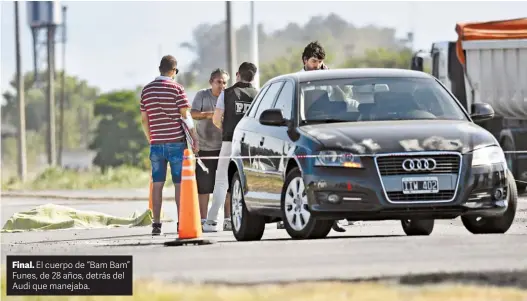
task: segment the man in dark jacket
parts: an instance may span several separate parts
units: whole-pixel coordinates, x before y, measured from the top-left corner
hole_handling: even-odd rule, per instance
[[[227,207],[225,211],[230,213],[230,202],[225,200],[230,198],[228,178],[228,167],[234,129],[252,103],[258,92],[251,84],[257,71],[256,66],[249,62],[245,62],[240,65],[237,74],[237,82],[232,86],[226,89],[219,95],[213,117],[213,122],[218,128],[222,129],[222,143],[216,173],[212,204],[207,216],[207,220],[203,225],[203,232],[216,232],[220,230],[220,225],[218,221],[218,217],[219,211],[223,206]],[[231,220],[230,215],[225,217],[223,224],[223,230],[227,231],[231,230]]]

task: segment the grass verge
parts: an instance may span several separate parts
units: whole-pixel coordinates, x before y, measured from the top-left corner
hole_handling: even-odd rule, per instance
[[[62,300],[67,301],[86,301],[90,300],[105,301],[113,300],[156,301],[211,301],[215,300],[230,301],[268,301],[283,300],[306,301],[334,301],[349,300],[372,301],[522,301],[527,300],[527,290],[514,287],[504,287],[450,283],[430,285],[401,285],[394,283],[369,281],[359,282],[320,281],[283,284],[240,285],[209,284],[169,283],[153,280],[134,280],[133,296],[6,296],[6,268],[3,264],[0,269],[2,274],[1,281],[1,299],[25,301],[33,300],[46,301]]]
[[[72,190],[95,189],[121,189],[148,188],[149,183],[150,171],[132,167],[117,167],[119,168],[109,169],[105,174],[97,170],[89,171],[76,171],[57,168],[49,168],[24,183],[18,181],[13,177],[2,180],[2,191],[29,190]],[[254,190],[259,191],[273,192],[280,191],[283,184],[279,179],[262,176],[258,176],[248,175],[248,180]],[[168,168],[167,175],[166,186],[172,183],[170,169]]]
[[[307,301],[331,301],[350,300],[373,301],[445,301],[449,300],[462,301],[523,301],[527,300],[527,291],[515,288],[504,288],[481,286],[471,286],[451,284],[447,285],[405,286],[376,283],[351,283],[329,282],[243,286],[171,284],[156,282],[137,281],[134,285],[134,295],[129,297],[120,296],[116,297],[84,296],[51,296],[47,297],[35,296],[6,297],[5,293],[1,293],[6,300],[19,300],[23,301],[30,300],[66,300],[71,301],[104,300],[116,300],[159,301],[163,300],[206,301],[218,300],[233,301],[265,301],[284,300]],[[2,291],[5,292],[5,281],[2,281]]]
[[[24,183],[17,180],[13,177],[6,179],[2,179],[2,191],[19,190],[52,190],[95,189],[130,188],[144,188],[148,186],[150,176],[149,171],[133,167],[119,167],[110,169],[103,173],[98,170],[88,171],[78,171],[55,168],[49,168]],[[169,174],[167,179],[171,181]]]

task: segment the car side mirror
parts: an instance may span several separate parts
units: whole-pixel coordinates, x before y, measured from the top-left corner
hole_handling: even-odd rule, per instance
[[[471,117],[474,122],[478,122],[483,121],[494,118],[495,113],[491,105],[490,104],[482,103],[475,103],[471,105],[471,110],[472,112]]]
[[[282,111],[281,109],[268,109],[264,111],[263,111],[260,116],[259,121],[262,125],[277,126],[281,126],[286,124],[286,121],[283,116]]]

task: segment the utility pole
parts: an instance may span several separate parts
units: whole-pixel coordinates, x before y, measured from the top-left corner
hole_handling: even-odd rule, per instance
[[[255,1],[251,1],[250,5],[251,15],[251,57],[252,63],[256,65],[258,69],[253,82],[256,89],[260,89],[260,79],[259,75],[260,71],[259,60],[258,28],[258,24],[255,19]]]
[[[26,125],[25,118],[25,110],[24,87],[24,80],[21,69],[20,36],[19,13],[19,2],[15,1],[15,42],[17,82],[18,111],[18,174],[21,181],[25,181],[27,177],[27,167],[26,144],[26,133],[25,129]]]
[[[67,6],[62,6],[62,15],[63,19],[62,28],[62,65],[61,88],[60,113],[60,119],[59,140],[58,163],[62,167],[62,155],[64,147],[64,129],[65,125],[64,122],[64,118],[65,108],[64,110],[65,102],[65,91],[66,61],[66,18]]]
[[[230,84],[228,85],[233,85],[236,81],[236,77],[235,75],[237,71],[236,68],[235,56],[236,52],[236,44],[235,31],[233,27],[232,20],[232,9],[230,1],[226,1],[226,22],[227,40],[226,38],[227,44],[227,63],[229,70],[228,70],[230,77]]]
[[[48,112],[47,144],[48,165],[52,166],[56,166],[56,147],[55,114],[55,102],[54,79],[54,55],[55,29],[56,25],[50,23],[47,27],[47,46],[48,88],[47,92],[48,104],[47,108]]]

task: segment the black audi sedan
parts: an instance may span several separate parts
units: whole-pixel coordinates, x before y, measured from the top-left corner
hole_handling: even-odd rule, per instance
[[[475,122],[493,118],[495,112],[488,104],[474,103],[469,114],[452,94],[437,80],[426,73],[408,70],[367,68],[311,71],[284,75],[271,79],[265,84],[236,128],[232,144],[232,156],[228,171],[233,233],[238,241],[260,240],[268,223],[283,221],[287,233],[294,239],[310,239],[327,237],[335,220],[363,221],[400,220],[406,235],[429,235],[433,231],[435,219],[452,219],[460,217],[467,230],[475,234],[488,233],[505,233],[513,223],[517,205],[517,191],[514,179],[507,166],[504,154],[494,136]]]

